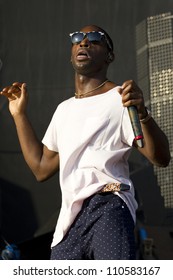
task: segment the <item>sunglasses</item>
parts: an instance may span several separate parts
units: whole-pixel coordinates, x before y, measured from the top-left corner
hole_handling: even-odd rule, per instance
[[[82,32],[78,31],[80,32],[74,32],[69,34],[69,35],[71,38],[72,45],[73,44],[77,44],[81,43],[84,39],[84,38],[88,37],[86,38],[90,41],[88,42],[101,42],[102,39],[105,39],[108,46],[111,51],[112,49],[112,47],[110,43],[104,33],[100,31],[94,31],[88,32],[84,33],[86,32]]]

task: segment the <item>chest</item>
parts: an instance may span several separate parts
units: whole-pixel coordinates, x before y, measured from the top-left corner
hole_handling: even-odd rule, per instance
[[[61,115],[61,123],[60,127],[57,127],[58,137],[58,145],[60,149],[67,149],[74,150],[79,147],[88,145],[93,148],[98,148],[109,140],[120,134],[120,130],[122,111],[122,104],[120,98],[116,99],[112,98],[105,99],[99,98],[95,101],[91,98],[89,99],[73,100],[73,102],[70,102],[63,111]]]

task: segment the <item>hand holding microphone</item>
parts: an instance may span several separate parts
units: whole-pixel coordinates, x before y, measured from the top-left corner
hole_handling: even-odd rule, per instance
[[[139,118],[136,107],[134,106],[130,106],[126,109],[128,109],[128,111],[131,122],[134,134],[137,145],[142,148],[144,146],[143,141],[143,134]]]
[[[143,139],[143,134],[140,122],[138,113],[137,106],[140,108],[141,106],[141,112],[143,112],[144,114],[145,109],[142,91],[140,89],[133,80],[129,80],[125,82],[124,82],[121,88],[120,92],[122,96],[122,101],[124,106],[127,107],[129,115],[133,130],[134,134],[134,139],[136,142],[138,146],[142,148],[144,146]]]

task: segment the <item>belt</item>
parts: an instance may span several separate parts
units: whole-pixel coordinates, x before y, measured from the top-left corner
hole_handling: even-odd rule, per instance
[[[99,192],[100,193],[108,192],[112,192],[116,191],[118,192],[122,191],[126,191],[130,189],[130,186],[126,184],[122,183],[109,183],[105,185]]]

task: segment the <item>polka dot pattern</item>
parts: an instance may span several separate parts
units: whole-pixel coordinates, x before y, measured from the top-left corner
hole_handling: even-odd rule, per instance
[[[123,200],[118,196],[111,193],[99,193],[101,194],[96,194],[85,200],[82,209],[62,241],[54,247],[52,248],[51,259],[68,260],[122,260],[135,259],[135,250],[134,223],[128,208]]]

